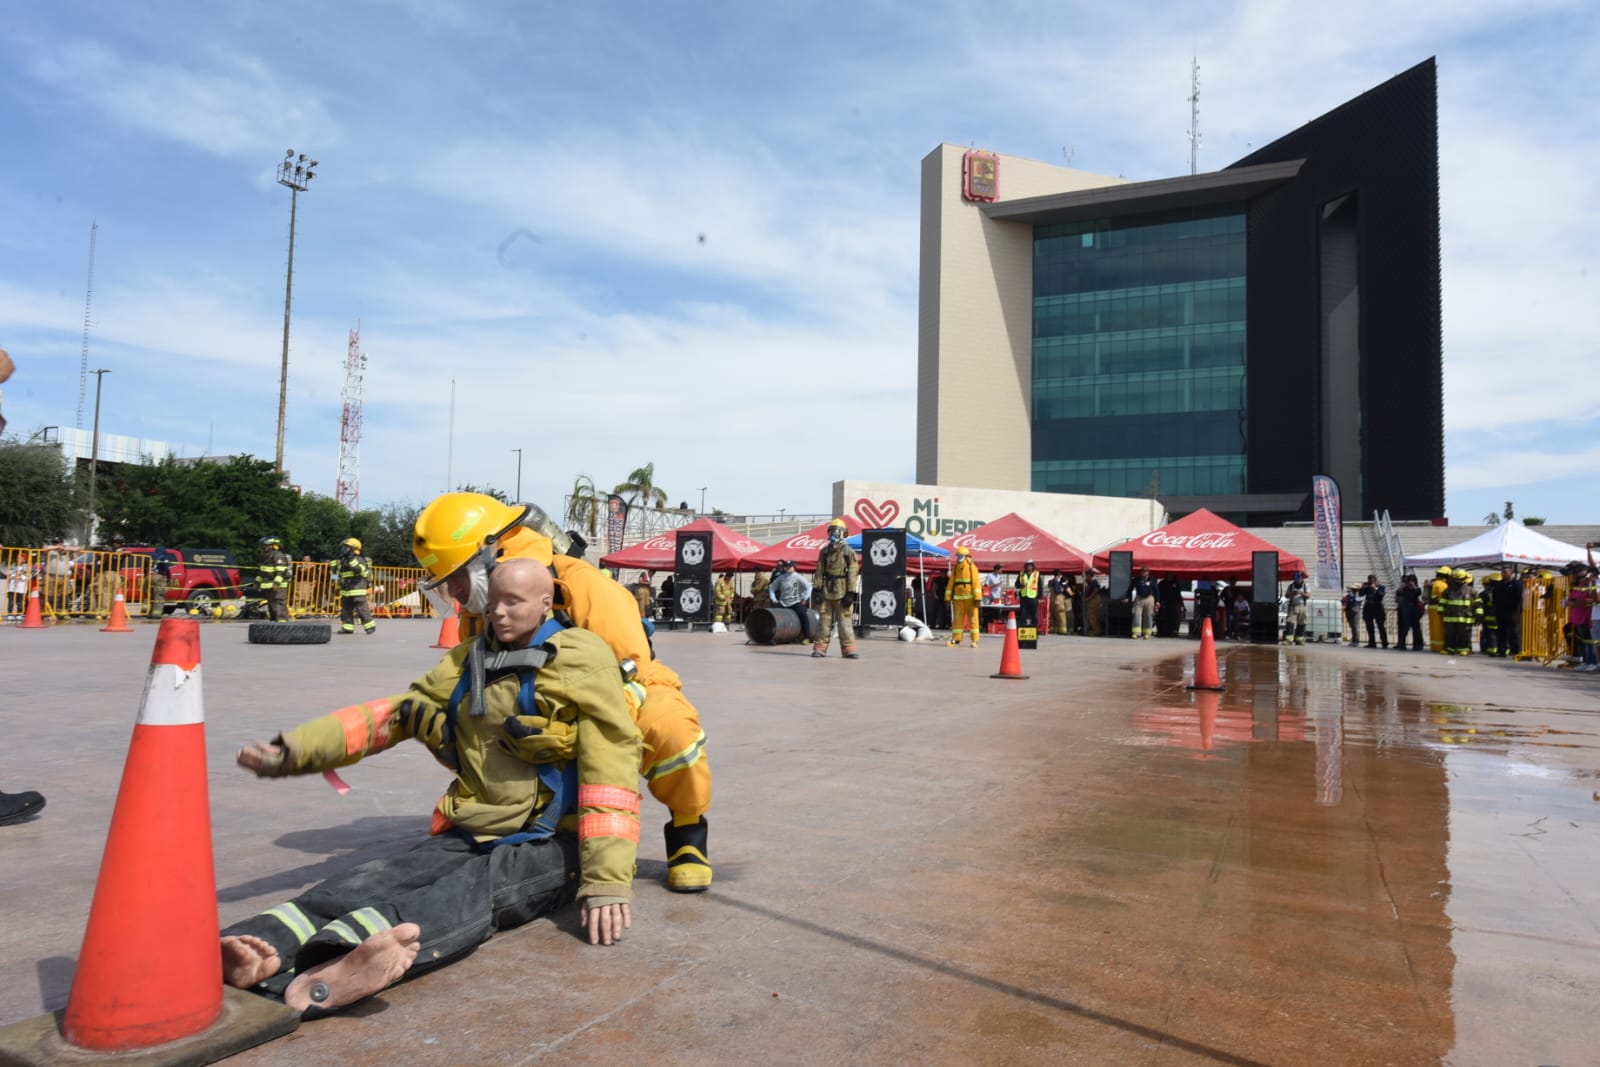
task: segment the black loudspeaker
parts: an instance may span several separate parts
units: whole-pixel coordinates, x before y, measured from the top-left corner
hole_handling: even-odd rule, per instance
[[[1111,551],[1109,557],[1108,585],[1107,589],[1106,636],[1130,636],[1132,629],[1132,603],[1123,601],[1127,596],[1133,580],[1133,553],[1129,551]]]
[[[1277,551],[1254,551],[1252,555],[1252,579],[1250,629],[1250,638],[1253,643],[1276,644],[1279,640],[1277,595],[1279,558]]]
[[[691,622],[710,622],[712,609],[712,555],[711,536],[709,532],[688,532],[676,531],[673,616]]]
[[[859,558],[861,578],[860,630],[866,632],[874,626],[898,629],[903,626],[905,616],[906,536],[904,528],[864,530],[862,534]]]

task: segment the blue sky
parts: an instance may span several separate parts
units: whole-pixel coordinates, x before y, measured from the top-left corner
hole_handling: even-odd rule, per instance
[[[67,3],[10,7],[0,86],[0,342],[20,364],[4,402],[14,432],[76,422],[90,221],[99,222],[89,367],[106,367],[102,431],[169,441],[184,451],[274,455],[289,197],[273,175],[286,147],[318,158],[320,176],[299,200],[285,464],[305,489],[333,493],[347,331],[360,320],[368,365],[360,462],[362,505],[424,501],[453,482],[513,489],[522,447],[522,495],[555,511],[578,473],[608,486],[649,460],[672,499],[745,513],[824,512],[836,478],[912,481],[914,468],[919,159],[946,141],[1142,180],[1187,173],[1190,55],[1201,61],[1201,170],[1217,169],[1425,58],[1439,57],[1448,509],[1453,522],[1471,524],[1506,501],[1553,522],[1596,522],[1593,488],[1600,449],[1591,373],[1600,329],[1596,175],[1600,175],[1600,48],[1592,2],[1349,1],[1332,17],[1314,5],[1099,3],[584,4],[423,2]]]

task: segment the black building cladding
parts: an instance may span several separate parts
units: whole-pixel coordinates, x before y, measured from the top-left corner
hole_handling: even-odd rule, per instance
[[[1218,172],[983,205],[990,219],[1032,224],[1034,234],[1033,417],[1033,489],[1141,496],[1155,484],[1169,510],[1182,513],[1203,506],[1243,521],[1263,523],[1310,517],[1310,479],[1319,472],[1337,478],[1350,517],[1386,508],[1394,518],[1430,518],[1444,514],[1436,71],[1432,58]]]
[[[1431,58],[1235,163],[1230,169],[1304,159],[1295,178],[1249,199],[1247,210],[1247,322],[1249,417],[1248,476],[1251,493],[1303,492],[1312,473],[1330,473],[1340,482],[1346,514],[1356,518],[1386,508],[1394,518],[1425,519],[1445,514],[1436,67]]]

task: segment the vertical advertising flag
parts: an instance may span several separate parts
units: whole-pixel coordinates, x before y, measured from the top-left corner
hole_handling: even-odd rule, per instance
[[[618,494],[610,494],[607,499],[607,553],[616,553],[622,549],[624,533],[629,505]]]
[[[1313,517],[1316,541],[1316,553],[1313,588],[1324,590],[1342,590],[1344,586],[1342,574],[1342,512],[1339,486],[1334,479],[1325,475],[1315,475],[1313,479]]]

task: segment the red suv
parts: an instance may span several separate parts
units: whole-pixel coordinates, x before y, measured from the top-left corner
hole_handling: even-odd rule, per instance
[[[197,608],[206,615],[222,601],[240,598],[243,594],[238,566],[231,552],[222,549],[168,548],[167,553],[171,557],[165,610]],[[143,566],[123,569],[125,598],[134,603],[143,602],[147,596],[143,583]],[[154,556],[154,547],[125,547],[119,550],[128,555]]]

